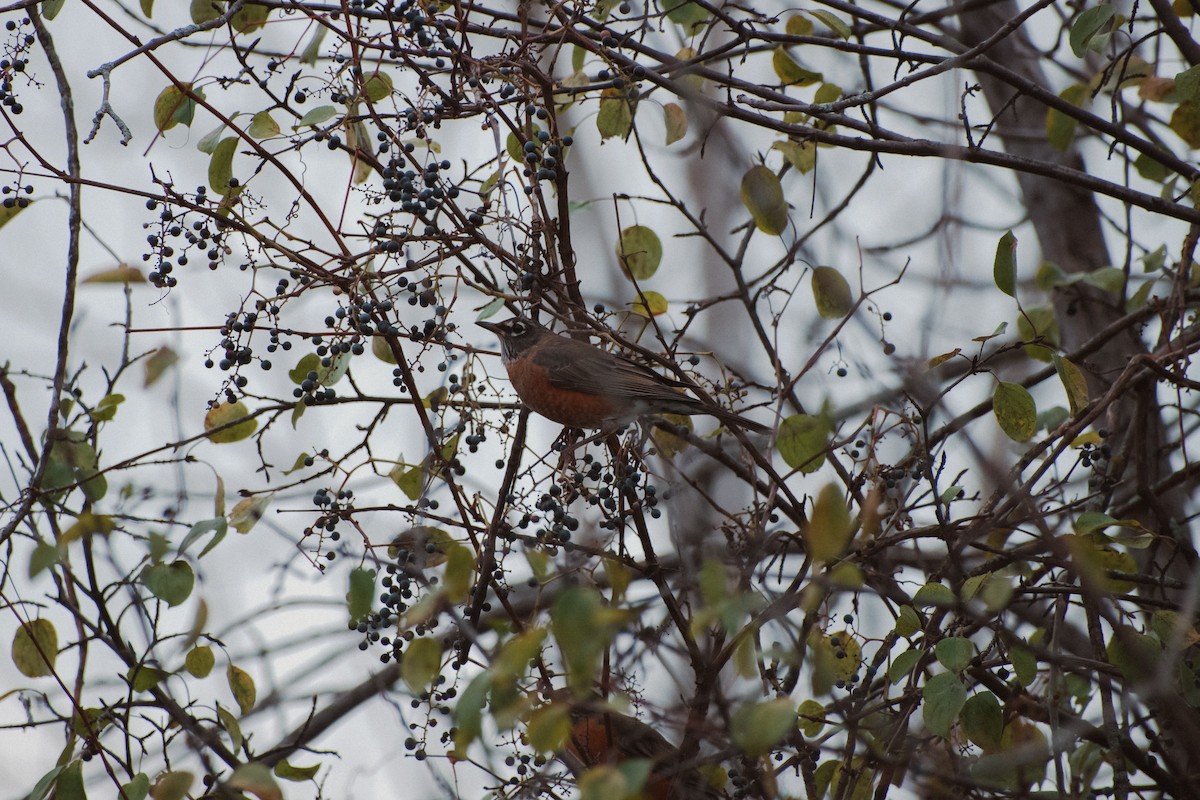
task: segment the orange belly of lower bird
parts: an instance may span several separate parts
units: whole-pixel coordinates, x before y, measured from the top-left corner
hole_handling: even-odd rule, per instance
[[[511,364],[508,369],[511,383],[524,404],[536,413],[566,426],[581,428],[597,428],[616,417],[616,406],[611,400],[605,397],[553,386],[548,380],[544,369],[535,365],[521,364]]]
[[[580,720],[574,724],[566,748],[588,768],[604,764],[614,765],[628,759],[649,757],[649,753],[624,753],[621,748],[633,746],[636,751],[636,741],[617,742],[622,736],[610,718],[595,716]],[[645,784],[640,795],[650,800],[682,800],[680,795],[671,793],[676,778],[658,776],[652,771]],[[655,770],[661,765],[655,764],[651,770]]]

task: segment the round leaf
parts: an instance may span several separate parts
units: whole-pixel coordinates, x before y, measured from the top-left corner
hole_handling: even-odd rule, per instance
[[[215,657],[211,647],[207,646],[197,646],[190,651],[185,658],[185,669],[196,678],[204,678],[210,673],[215,664]]]
[[[597,128],[603,139],[615,137],[626,138],[632,129],[633,112],[632,108],[624,93],[614,88],[607,88],[601,93],[600,107],[597,116]]]
[[[58,651],[57,634],[54,625],[47,619],[37,619],[20,625],[15,634],[12,645],[12,660],[20,672],[28,677],[40,677],[52,674]]]
[[[663,250],[661,242],[657,234],[648,226],[636,225],[622,230],[616,248],[616,255],[622,270],[627,277],[640,281],[649,279],[655,274],[662,260]]]
[[[853,298],[849,284],[839,271],[832,267],[822,266],[814,268],[812,279],[812,289],[818,314],[826,319],[842,319],[853,309]]]
[[[1033,437],[1037,429],[1037,413],[1035,401],[1025,388],[1015,383],[1001,382],[996,388],[993,398],[993,409],[997,422],[1006,435],[1018,442],[1024,442]]]
[[[828,421],[825,417],[802,414],[786,418],[781,423],[777,440],[778,451],[788,466],[805,474],[812,473],[821,467],[825,459],[824,454],[828,447],[831,432]]]
[[[154,596],[173,607],[182,604],[190,595],[194,587],[195,577],[190,564],[184,560],[177,560],[170,564],[158,564],[146,567],[141,574],[141,581]]]
[[[231,664],[227,669],[227,682],[243,716],[253,709],[256,699],[256,685],[249,673]]]
[[[961,637],[949,637],[939,641],[935,647],[935,655],[939,663],[954,673],[961,673],[969,664],[974,654],[974,646],[968,639]]]
[[[769,235],[779,235],[786,229],[788,222],[788,209],[779,178],[767,166],[757,165],[746,172],[741,183],[741,200],[751,215],[759,230]]]
[[[213,443],[231,443],[247,438],[253,434],[257,428],[257,419],[248,419],[249,411],[242,401],[231,403],[223,403],[207,412],[204,419],[204,429],[209,432],[208,437]],[[231,427],[224,428],[225,424]]]
[[[926,684],[923,690],[922,716],[926,726],[933,733],[944,738],[948,738],[954,723],[966,702],[967,696],[965,686],[954,673],[941,673],[932,677]]]
[[[669,305],[667,300],[662,294],[652,291],[643,291],[642,298],[632,303],[631,310],[636,314],[643,317],[657,316],[667,312]]]
[[[746,705],[735,711],[732,721],[731,736],[734,744],[750,757],[755,758],[766,753],[779,742],[795,727],[797,722],[796,711],[789,698],[780,698],[763,702]]]

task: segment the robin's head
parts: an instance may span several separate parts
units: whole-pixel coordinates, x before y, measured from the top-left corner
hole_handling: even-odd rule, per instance
[[[503,359],[507,362],[517,359],[545,335],[553,335],[549,331],[523,316],[517,316],[499,323],[479,322],[478,325],[496,334],[499,338],[501,345]]]

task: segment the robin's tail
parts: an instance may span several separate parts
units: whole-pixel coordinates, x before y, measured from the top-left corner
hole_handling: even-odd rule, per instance
[[[772,429],[770,426],[764,425],[733,412],[717,406],[709,407],[705,406],[704,412],[715,417],[724,423],[751,432],[763,434],[769,433]]]

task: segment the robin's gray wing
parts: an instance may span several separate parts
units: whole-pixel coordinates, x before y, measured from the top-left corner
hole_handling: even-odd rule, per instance
[[[559,341],[539,347],[534,356],[534,363],[546,369],[551,383],[556,387],[593,394],[679,401],[686,405],[699,404],[694,398],[675,392],[672,387],[685,387],[683,383],[662,376],[650,368],[577,340],[558,336]]]

